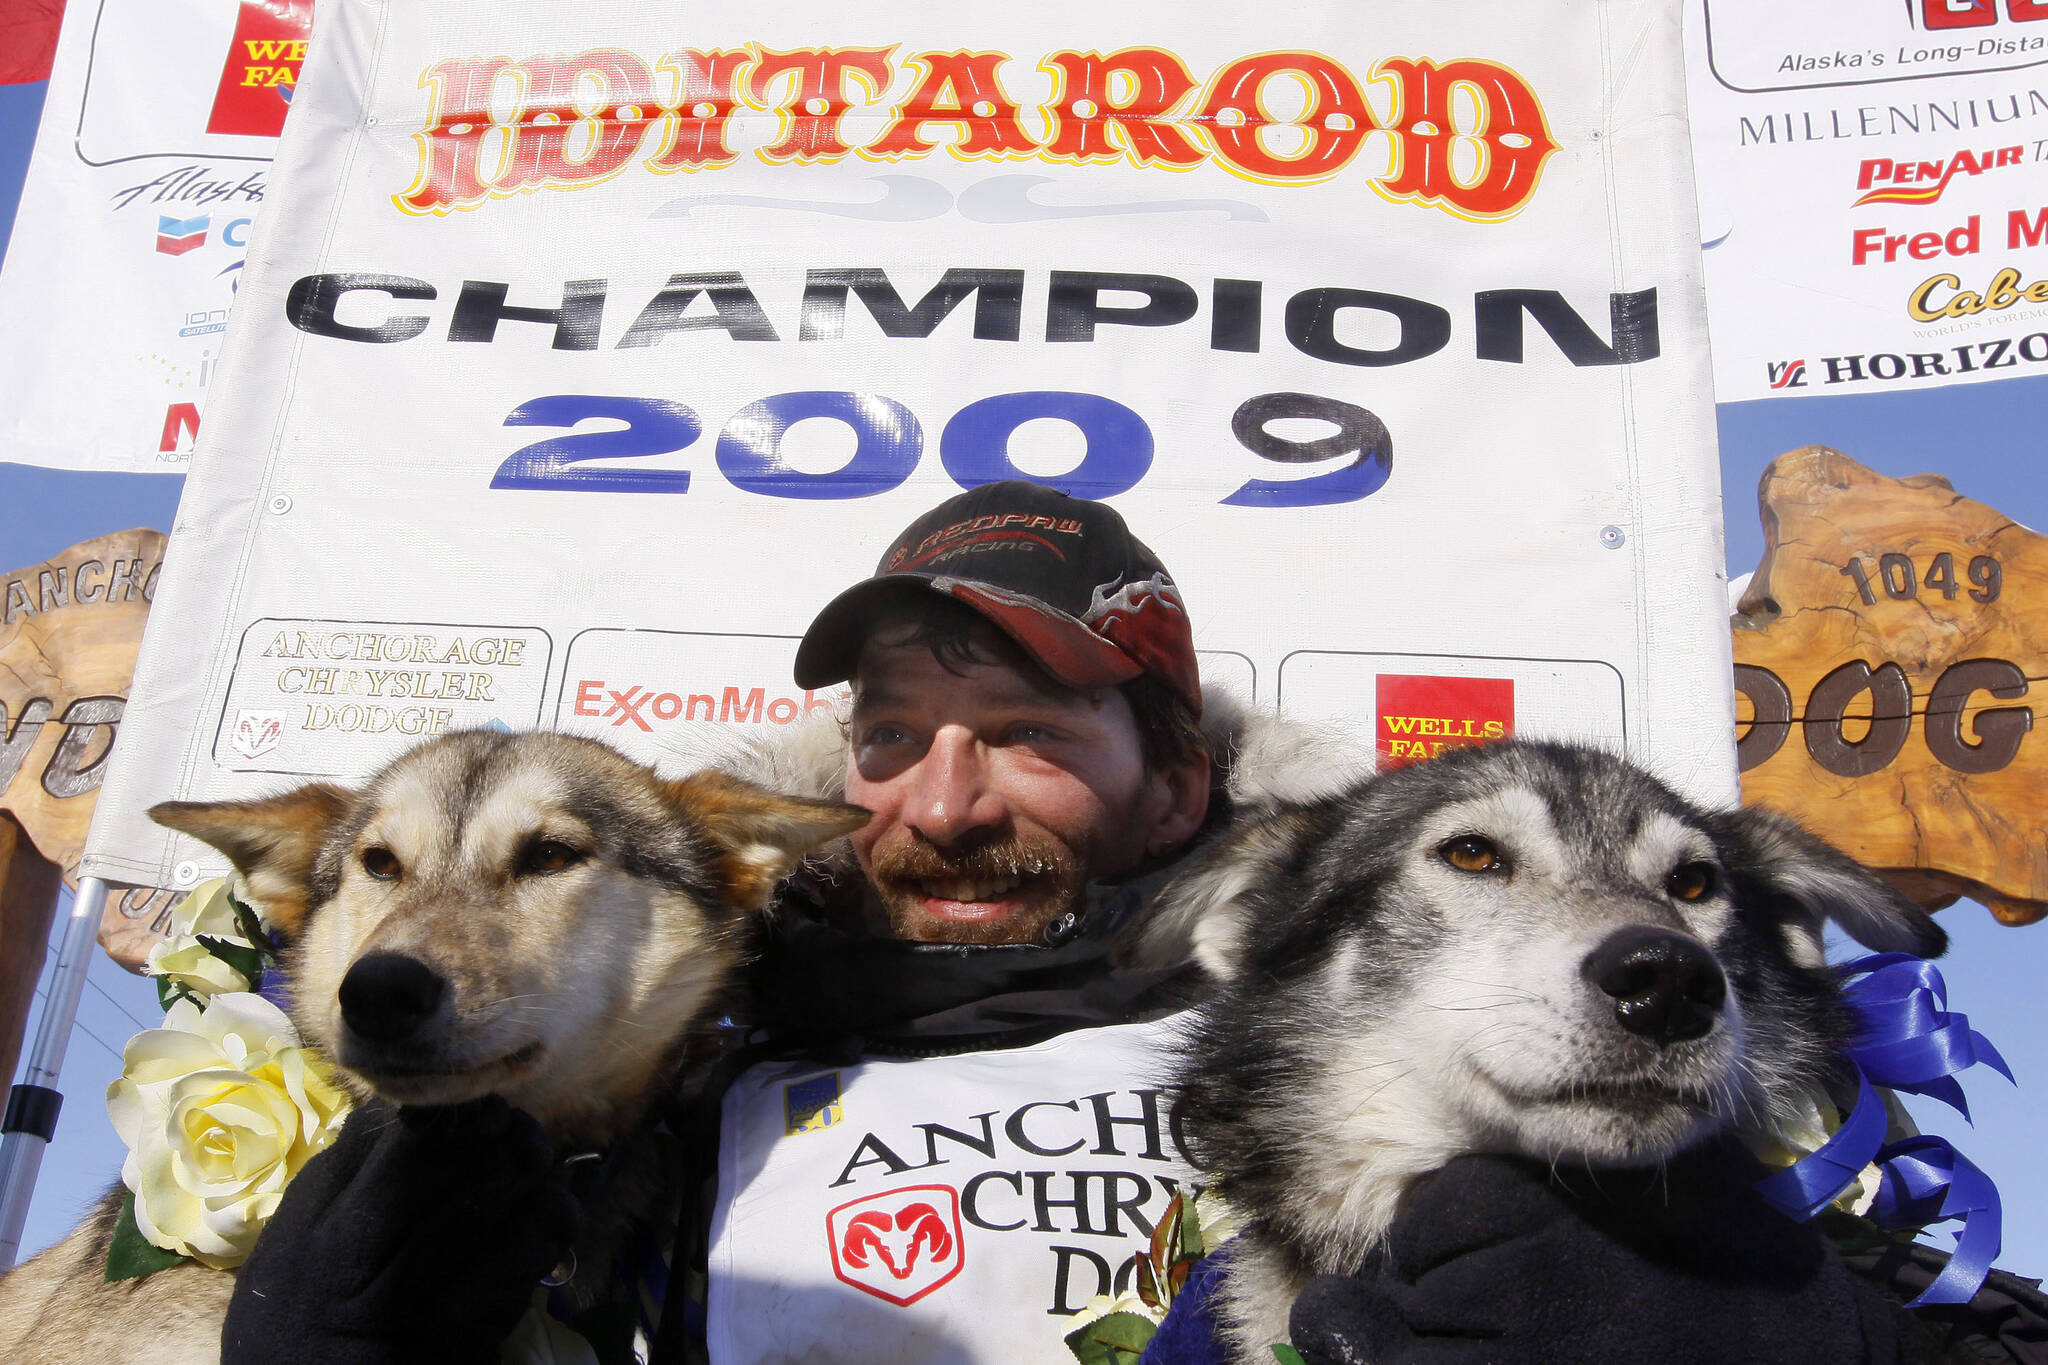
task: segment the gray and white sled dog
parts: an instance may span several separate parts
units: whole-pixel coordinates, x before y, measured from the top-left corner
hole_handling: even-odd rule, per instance
[[[1314,1274],[1351,1272],[1387,1231],[1412,1181],[1461,1154],[1498,1153],[1615,1166],[1654,1164],[1726,1127],[1773,1123],[1834,1073],[1850,1022],[1823,956],[1823,921],[1832,920],[1869,948],[1935,956],[1946,938],[1929,916],[1866,869],[1779,816],[1756,808],[1704,811],[1627,761],[1589,748],[1522,742],[1465,749],[1363,781],[1335,797],[1250,811],[1176,875],[1138,950],[1150,962],[1199,961],[1221,984],[1192,1032],[1177,1088],[1180,1121],[1215,1188],[1250,1217],[1217,1300],[1237,1361],[1271,1360],[1268,1344],[1287,1340],[1289,1306]]]
[[[449,1105],[495,1093],[536,1116],[559,1153],[610,1148],[602,1208],[585,1207],[570,1291],[605,1278],[634,1213],[659,1207],[660,1164],[651,1146],[649,1107],[709,1035],[742,954],[742,922],[812,847],[864,824],[868,813],[843,803],[781,796],[717,772],[666,780],[598,742],[555,734],[469,731],[438,738],[404,753],[355,792],[320,782],[260,801],[161,804],[151,816],[220,850],[234,864],[258,910],[285,938],[293,1024],[335,1063],[348,1089],[403,1105]],[[186,1262],[142,1279],[106,1284],[101,1274],[119,1201],[111,1195],[70,1237],[0,1279],[0,1359],[100,1365],[215,1362],[233,1275]]]

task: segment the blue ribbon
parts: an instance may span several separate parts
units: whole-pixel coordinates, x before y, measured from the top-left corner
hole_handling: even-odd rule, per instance
[[[1859,1087],[1856,1102],[1839,1130],[1819,1149],[1757,1185],[1765,1200],[1792,1218],[1807,1221],[1833,1202],[1873,1161],[1879,1166],[1881,1183],[1869,1215],[1883,1227],[1919,1229],[1935,1221],[1958,1219],[1957,1248],[1939,1277],[1907,1306],[1966,1303],[1981,1285],[2001,1247],[2001,1205],[1994,1182],[1940,1136],[1924,1135],[1884,1146],[1889,1116],[1872,1083],[1942,1101],[1969,1118],[1967,1103],[1955,1074],[1981,1062],[2013,1081],[2009,1066],[1991,1043],[1969,1027],[1967,1016],[1948,1011],[1945,981],[1930,962],[1904,954],[1876,954],[1839,967],[1843,979],[1856,978],[1843,991],[1858,1023],[1858,1039],[1847,1051]]]

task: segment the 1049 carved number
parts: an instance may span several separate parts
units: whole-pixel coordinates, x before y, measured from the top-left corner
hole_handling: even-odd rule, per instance
[[[1903,553],[1883,553],[1879,558],[1874,576],[1860,557],[1854,557],[1838,572],[1853,580],[1864,605],[1877,604],[1879,588],[1890,600],[1915,600],[1922,590],[1940,592],[1945,599],[1953,601],[1964,588],[1957,577],[1955,555],[1945,551],[1935,556],[1922,577],[1913,558]],[[1967,566],[1968,596],[1975,601],[1988,604],[1998,598],[2002,589],[2002,567],[1994,557],[1980,554],[1970,559]]]

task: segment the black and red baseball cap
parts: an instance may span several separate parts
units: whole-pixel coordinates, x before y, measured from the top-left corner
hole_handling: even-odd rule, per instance
[[[922,592],[951,597],[984,616],[1057,680],[1082,690],[1117,685],[1149,672],[1200,712],[1200,686],[1190,623],[1179,591],[1156,554],[1134,536],[1115,509],[1028,482],[1010,481],[986,484],[947,500],[913,522],[883,554],[874,576],[837,595],[813,620],[795,655],[795,682],[809,689],[851,679],[870,623],[880,608]]]

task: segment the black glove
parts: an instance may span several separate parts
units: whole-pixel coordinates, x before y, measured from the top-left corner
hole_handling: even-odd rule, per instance
[[[270,1365],[317,1361],[325,1365],[385,1365],[490,1361],[572,1239],[577,1209],[550,1163],[548,1144],[536,1121],[495,1095],[457,1106],[396,1110],[374,1103],[352,1113],[332,1147],[315,1157],[297,1175],[238,1276],[223,1331],[222,1365]]]
[[[1896,1365],[1897,1329],[1889,1303],[1858,1284],[1812,1226],[1795,1223],[1765,1204],[1752,1187],[1765,1172],[1741,1149],[1717,1143],[1676,1158],[1660,1171],[1553,1172],[1546,1163],[1502,1157],[1462,1157],[1418,1183],[1381,1249],[1353,1276],[1319,1276],[1297,1299],[1290,1322],[1293,1343],[1310,1365],[1724,1365],[1747,1363]]]

